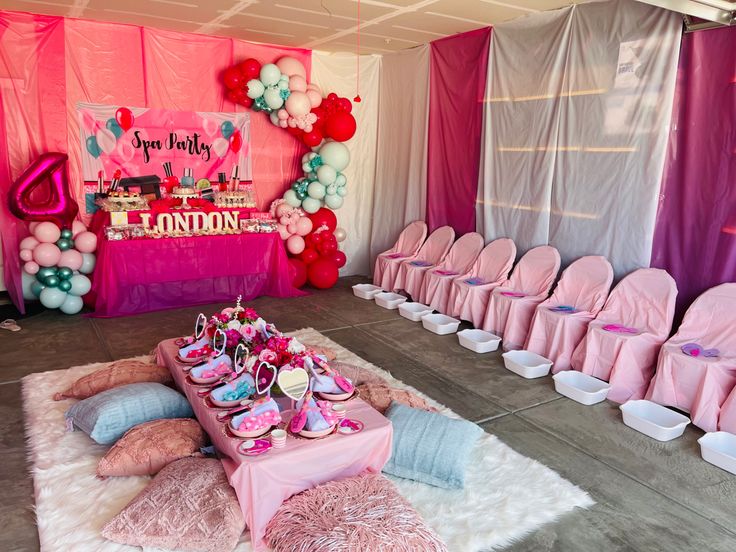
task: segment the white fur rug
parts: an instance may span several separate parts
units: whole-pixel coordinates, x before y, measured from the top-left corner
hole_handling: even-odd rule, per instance
[[[34,480],[36,511],[41,550],[51,552],[71,551],[130,552],[140,549],[113,543],[102,538],[99,533],[105,523],[119,512],[149,481],[149,477],[134,477],[99,479],[95,477],[96,464],[108,448],[96,444],[80,431],[66,432],[63,415],[71,401],[52,401],[53,394],[66,388],[78,378],[100,368],[105,364],[92,364],[58,371],[32,374],[23,379],[25,420]],[[391,478],[401,492],[447,543],[449,550],[474,552],[501,548],[577,507],[587,508],[594,503],[586,493],[545,466],[517,453],[493,436],[486,434],[481,438],[468,467],[465,490],[445,490],[398,478]],[[365,361],[309,327],[290,334],[307,343],[330,347],[337,352],[338,360],[364,367],[388,380],[392,386],[415,391],[448,416],[457,417],[452,411],[394,378],[387,372]],[[252,550],[245,535],[236,551],[243,552]]]

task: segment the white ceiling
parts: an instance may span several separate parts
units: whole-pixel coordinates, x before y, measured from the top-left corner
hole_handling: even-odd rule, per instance
[[[135,24],[165,29],[226,36],[259,42],[298,46],[327,51],[355,51],[358,0],[1,0],[3,9]],[[574,0],[360,0],[361,31],[360,36],[361,53],[381,53],[408,48],[453,34],[498,23],[539,11],[553,9],[572,4]]]

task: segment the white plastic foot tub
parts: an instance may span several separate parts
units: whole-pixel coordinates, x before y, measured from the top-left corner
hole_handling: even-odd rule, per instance
[[[439,335],[445,335],[457,332],[461,320],[459,320],[443,314],[428,314],[421,317],[423,327],[429,331]]]
[[[503,353],[505,367],[509,370],[525,378],[530,379],[542,377],[548,375],[553,363],[548,359],[530,351],[522,350],[516,350]]]
[[[403,317],[415,322],[419,322],[424,315],[430,314],[434,311],[432,307],[417,302],[407,303],[406,302],[399,305],[399,312]]]
[[[357,284],[352,286],[353,292],[356,297],[367,300],[373,300],[376,294],[383,292],[383,291],[380,287],[370,284],[363,283],[365,284]]]
[[[704,460],[720,468],[733,474],[736,474],[736,435],[726,432],[721,431],[707,433],[698,440],[701,448],[701,455]]]
[[[375,303],[379,306],[387,309],[394,310],[398,308],[398,306],[406,301],[406,297],[402,295],[396,293],[388,292],[379,292],[374,297]]]
[[[660,441],[669,441],[682,435],[686,427],[690,422],[689,418],[659,404],[645,400],[630,400],[620,406],[625,424],[630,427],[650,437]]]
[[[610,389],[610,385],[606,382],[584,373],[573,370],[568,370],[559,372],[553,376],[556,391],[561,394],[575,401],[585,405],[592,405],[605,400]]]
[[[494,334],[478,329],[465,329],[457,333],[460,345],[468,349],[477,353],[487,353],[497,350],[501,341],[500,337]]]

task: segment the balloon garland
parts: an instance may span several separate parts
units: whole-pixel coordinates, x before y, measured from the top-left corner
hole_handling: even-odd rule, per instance
[[[341,207],[347,194],[347,179],[343,173],[350,161],[349,149],[342,143],[353,137],[357,129],[350,100],[331,93],[324,97],[316,84],[307,82],[305,67],[293,57],[285,56],[272,63],[262,65],[258,60],[251,58],[225,70],[223,76],[227,97],[230,101],[268,115],[272,124],[284,129],[313,150],[301,158],[304,175],[297,179],[271,207],[271,213],[279,223],[278,230],[291,256],[290,261],[295,273],[294,284],[299,288],[307,282],[318,288],[332,287],[336,282],[339,268],[345,265],[346,257],[336,244],[346,238],[345,230],[336,227],[336,218],[332,211]]]
[[[86,275],[93,272],[96,261],[94,253],[97,246],[97,235],[87,230],[84,224],[74,219],[79,209],[70,194],[65,165],[68,156],[60,153],[45,153],[33,162],[14,183],[9,193],[9,207],[12,213],[22,220],[30,222],[29,229],[32,235],[21,240],[19,256],[23,262],[22,279],[23,299],[28,300],[39,300],[46,307],[52,309],[58,308],[66,314],[75,314],[83,308],[82,296],[91,290],[91,281]],[[31,192],[48,183],[47,199],[41,202],[31,199]]]

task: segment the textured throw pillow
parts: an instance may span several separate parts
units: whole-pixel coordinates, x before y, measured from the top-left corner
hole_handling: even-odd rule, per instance
[[[305,347],[310,350],[317,355],[321,355],[326,357],[328,361],[334,360],[336,357],[336,353],[331,348],[306,344],[305,343]]]
[[[125,508],[102,529],[102,535],[107,539],[125,545],[187,551],[208,552],[226,552],[234,549],[245,527],[244,518],[235,493],[228,481],[221,463],[218,459],[201,458],[185,458],[172,463],[162,469],[149,485],[134,498]]]
[[[136,360],[121,360],[112,363],[106,367],[98,370],[79,379],[68,389],[54,395],[54,400],[61,400],[67,398],[85,399],[103,391],[124,385],[142,382],[155,382],[165,384],[173,383],[173,379],[169,371],[165,366],[161,366]]]
[[[425,400],[413,393],[405,390],[392,388],[386,383],[379,384],[369,383],[365,383],[357,386],[360,398],[369,404],[378,411],[383,414],[387,411],[393,401],[410,407],[433,412],[437,410],[428,404]]]
[[[207,436],[197,420],[184,418],[155,420],[135,426],[123,435],[99,462],[97,468],[97,475],[102,477],[113,476],[154,475],[167,465],[176,460],[198,454],[201,447],[206,446]]]
[[[382,470],[386,473],[439,487],[452,489],[463,488],[466,468],[470,453],[483,432],[482,428],[466,420],[452,419],[441,414],[428,412],[408,407],[398,403],[392,403],[386,414],[393,424],[393,433],[392,456]]]
[[[386,384],[386,380],[377,374],[365,368],[342,362],[337,361],[330,363],[330,367],[337,371],[340,375],[348,379],[356,386],[366,383]]]
[[[284,502],[267,526],[265,536],[267,544],[274,552],[321,551],[447,552],[446,546],[409,503],[386,478],[376,474],[369,474],[324,484],[296,495]]]
[[[193,412],[186,398],[175,390],[158,383],[135,383],[104,391],[73,405],[65,414],[67,421],[86,433],[99,444],[111,444],[118,440],[126,431],[139,424],[156,419],[193,417]]]

